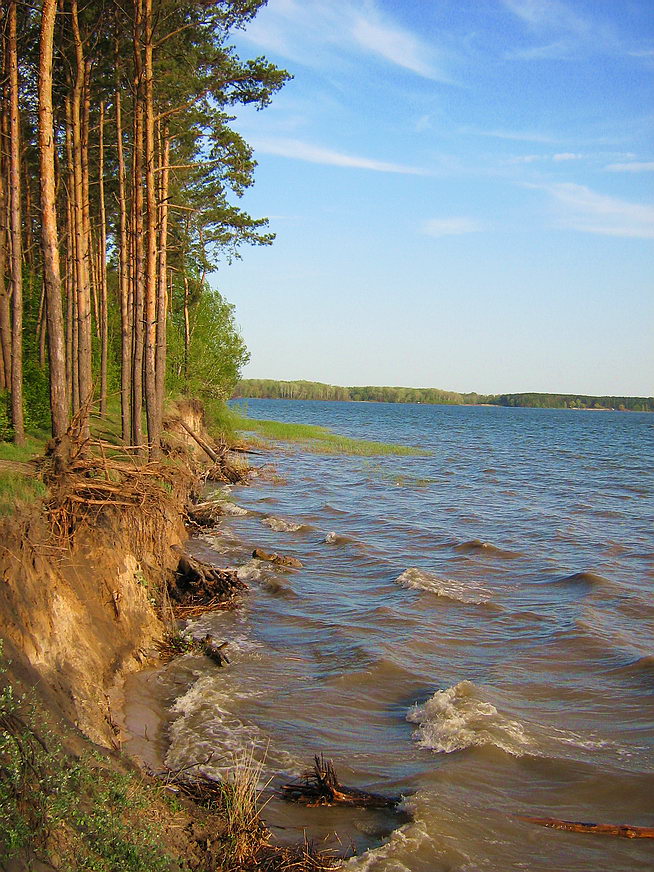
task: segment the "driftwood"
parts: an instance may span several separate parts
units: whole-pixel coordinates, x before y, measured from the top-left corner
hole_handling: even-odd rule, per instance
[[[171,599],[180,606],[189,607],[196,607],[233,600],[238,592],[247,589],[246,583],[239,579],[235,570],[220,569],[198,560],[180,550],[180,557],[174,581],[169,583],[169,590]]]
[[[341,785],[337,777],[331,760],[325,760],[324,755],[315,756],[313,768],[305,773],[297,781],[281,786],[281,795],[284,799],[311,807],[340,805],[352,807],[383,808],[395,807],[400,801],[399,797],[393,798]]]
[[[203,439],[194,432],[181,417],[175,420],[188,434],[209,457],[214,463],[220,463],[221,459],[220,455]]]
[[[253,558],[274,563],[275,564],[295,568],[301,568],[304,566],[299,559],[290,556],[280,555],[276,553],[271,553],[259,548],[255,548],[252,554]]]
[[[550,828],[573,832],[616,836],[628,838],[654,838],[654,827],[645,827],[626,825],[599,824],[564,820],[554,818],[519,816],[519,820]]]
[[[218,644],[214,641],[214,637],[208,633],[204,638],[203,649],[203,653],[219,666],[223,667],[223,664],[229,664],[229,660],[224,650],[228,643],[225,642]]]

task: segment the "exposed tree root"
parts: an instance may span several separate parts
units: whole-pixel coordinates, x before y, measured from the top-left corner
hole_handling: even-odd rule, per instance
[[[381,808],[395,807],[399,802],[399,797],[394,798],[340,785],[331,760],[325,760],[324,755],[315,756],[313,768],[304,773],[298,781],[283,785],[280,792],[284,799],[311,807],[340,805],[354,807]]]
[[[239,579],[236,570],[220,569],[198,560],[180,550],[179,564],[174,581],[169,583],[169,591],[175,617],[180,618],[190,618],[209,610],[231,608],[238,602],[238,594],[248,588],[247,584]]]

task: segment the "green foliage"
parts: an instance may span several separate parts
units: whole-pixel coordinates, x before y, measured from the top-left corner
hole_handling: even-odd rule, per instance
[[[210,406],[227,399],[231,394],[237,381],[240,369],[250,358],[234,320],[234,308],[216,291],[196,283],[189,305],[190,346],[187,359],[185,355],[183,307],[177,303],[170,320],[168,355],[168,385],[171,393],[197,397]]]
[[[18,504],[32,503],[44,497],[46,493],[46,486],[37,479],[22,474],[18,472],[9,472],[1,471],[0,476],[0,516],[12,514]]]
[[[415,447],[350,438],[337,434],[322,426],[287,423],[277,421],[256,419],[242,417],[233,421],[237,429],[258,433],[269,439],[299,443],[304,450],[325,454],[343,454],[364,456],[387,455],[427,455],[432,453]]]
[[[66,754],[55,738],[43,729],[43,718],[36,709],[29,710],[24,699],[16,699],[12,686],[4,682],[0,695],[0,857],[7,861],[27,848],[41,859],[63,870],[91,870],[95,872],[167,872],[176,867],[160,846],[161,834],[146,813],[152,799],[152,791],[132,774],[113,771],[99,764],[90,754],[78,760]],[[52,854],[52,844],[57,844],[57,857]],[[6,671],[0,662],[0,673]]]

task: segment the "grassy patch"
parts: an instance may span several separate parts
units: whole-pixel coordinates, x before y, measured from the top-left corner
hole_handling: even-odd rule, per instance
[[[253,419],[239,415],[235,423],[236,428],[245,431],[258,433],[271,440],[299,443],[304,450],[322,454],[343,454],[365,456],[392,455],[426,455],[431,452],[416,447],[351,438],[337,434],[325,427],[314,425],[286,423],[272,420]]]
[[[62,750],[55,736],[43,727],[42,713],[32,710],[21,700],[15,698],[11,685],[6,685],[0,692],[0,821],[0,858],[8,860],[25,852],[62,870],[94,870],[98,872],[168,872],[177,866],[161,847],[162,830],[152,806],[153,790],[138,777],[128,772],[114,772],[91,754],[73,759]],[[38,734],[34,726],[39,721]]]
[[[41,481],[30,476],[15,472],[1,472],[0,477],[0,516],[12,514],[19,504],[32,503],[42,498],[46,492],[45,486]]]

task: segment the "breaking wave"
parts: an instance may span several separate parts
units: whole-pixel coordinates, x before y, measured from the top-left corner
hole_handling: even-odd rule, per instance
[[[262,524],[277,532],[297,532],[307,525],[305,525],[285,520],[286,519],[269,516],[262,519]]]
[[[482,691],[470,681],[463,681],[445,690],[438,691],[423,705],[414,704],[408,711],[406,720],[418,726],[413,735],[420,747],[439,752],[449,753],[472,747],[494,746],[511,755],[520,756],[530,747],[531,741],[526,734],[522,724],[501,715],[493,704],[486,699]]]
[[[415,567],[407,568],[395,581],[403,588],[425,591],[457,602],[478,604],[486,602],[490,599],[489,593],[478,583],[471,581],[463,582],[452,579],[440,577]]]

